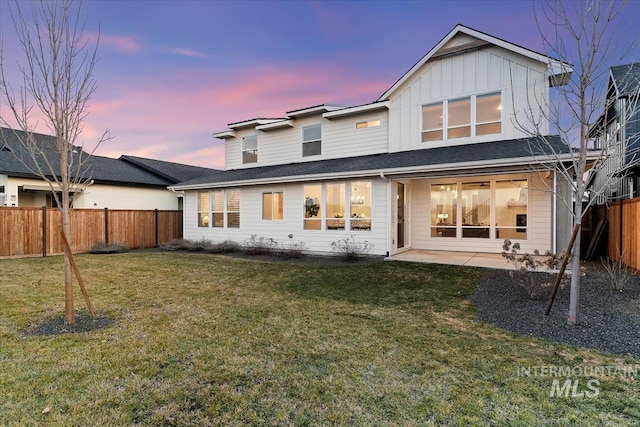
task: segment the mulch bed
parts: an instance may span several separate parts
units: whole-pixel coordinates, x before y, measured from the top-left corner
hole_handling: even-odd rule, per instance
[[[543,338],[554,342],[572,345],[624,355],[640,356],[640,276],[634,277],[621,292],[611,290],[605,278],[599,272],[587,272],[581,279],[578,318],[578,325],[569,325],[567,319],[569,304],[570,287],[569,283],[560,288],[549,316],[544,316],[547,303],[546,295],[537,300],[530,300],[526,293],[509,275],[509,271],[499,270],[486,270],[472,299],[476,307],[478,319],[482,321],[521,335]]]

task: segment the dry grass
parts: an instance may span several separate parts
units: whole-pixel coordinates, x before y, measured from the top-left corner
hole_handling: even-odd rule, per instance
[[[549,398],[551,378],[516,376],[517,367],[587,363],[598,365],[640,364],[637,361],[516,336],[476,322],[470,299],[480,272],[458,267],[396,263],[345,265],[285,265],[202,254],[134,253],[77,257],[96,308],[115,319],[113,326],[88,333],[46,337],[24,337],[20,333],[31,324],[62,314],[63,297],[61,259],[56,257],[1,261],[0,292],[0,425],[389,425],[631,425],[640,418],[639,380],[615,377],[602,378],[600,396],[592,399]]]

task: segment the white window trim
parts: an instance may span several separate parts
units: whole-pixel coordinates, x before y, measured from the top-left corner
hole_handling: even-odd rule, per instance
[[[500,94],[501,106],[504,102],[504,92],[500,91],[494,91],[438,100],[432,102],[422,103],[419,105],[420,131],[419,129],[420,140],[420,144],[431,144],[440,140],[422,141],[422,133],[427,132],[442,130],[443,137],[442,141],[450,140],[448,136],[448,102],[470,98],[470,127],[471,125],[470,137],[452,138],[451,140],[463,140],[467,138],[485,137],[489,136],[502,135],[504,132],[504,108],[501,109],[500,117],[501,131],[500,133],[481,135],[476,135],[476,129],[477,125],[496,123],[494,122],[476,122],[476,112],[477,98],[483,96]],[[442,105],[443,123],[441,128],[423,130],[423,120],[422,111],[423,107],[438,105]]]
[[[258,138],[257,134],[252,134],[254,135],[249,135],[242,137],[241,142],[241,164],[249,164],[258,163]],[[256,148],[254,149],[246,149],[245,146],[245,142],[247,138],[255,138],[256,144]],[[256,158],[256,162],[245,162],[244,159],[244,155],[245,151],[247,153],[255,154]]]
[[[301,130],[302,152],[302,157],[309,157],[320,156],[322,153],[322,123],[314,123],[316,124],[311,124],[304,126],[302,126]],[[304,138],[305,130],[312,127],[318,127],[320,130],[320,139],[305,140]],[[305,144],[317,143],[315,142],[320,142],[320,153],[318,154],[304,155],[304,148]]]

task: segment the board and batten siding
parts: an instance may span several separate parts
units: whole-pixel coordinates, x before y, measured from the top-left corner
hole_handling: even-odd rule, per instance
[[[252,235],[274,239],[280,244],[286,245],[293,242],[304,242],[307,251],[315,253],[331,253],[331,242],[353,236],[359,241],[367,241],[374,246],[369,254],[386,255],[387,251],[388,222],[387,191],[388,183],[381,179],[356,179],[348,181],[329,181],[333,183],[359,181],[372,181],[372,226],[370,231],[328,230],[303,230],[304,204],[304,183],[263,185],[240,187],[240,229],[197,227],[197,191],[186,191],[184,207],[184,238],[193,240],[206,239],[216,242],[230,240],[240,243],[246,242]],[[262,220],[262,195],[266,192],[283,192],[283,220]],[[308,184],[318,184],[322,182],[314,182]]]
[[[489,253],[502,253],[503,239],[490,238],[486,239],[462,238],[434,238],[430,236],[431,227],[430,218],[431,207],[430,198],[430,186],[434,184],[464,182],[477,182],[478,178],[467,178],[462,179],[453,177],[449,179],[427,180],[417,180],[412,183],[412,222],[413,238],[412,249],[480,252]],[[528,178],[529,182],[529,191],[527,221],[527,239],[517,240],[521,245],[521,252],[532,252],[537,249],[542,253],[553,248],[552,241],[553,234],[552,225],[552,200],[553,194],[545,189],[550,187],[550,182],[542,182],[539,174],[527,174],[523,175],[500,175],[483,177],[482,180],[496,181]]]
[[[462,54],[429,61],[410,79],[397,89],[390,99],[389,120],[389,150],[392,152],[511,139],[529,136],[519,126],[514,123],[516,118],[526,128],[531,127],[524,115],[530,108],[538,118],[546,109],[548,94],[548,83],[546,71],[546,64],[540,63],[495,46],[491,46]],[[421,109],[422,105],[500,91],[502,95],[502,132],[499,134],[425,142],[421,142]],[[539,131],[544,134],[548,133],[548,129],[544,127]]]
[[[358,156],[388,152],[388,111],[378,111],[373,113],[355,115],[329,120],[319,115],[293,119],[294,127],[264,131],[253,129],[242,129],[237,132],[237,137],[226,140],[225,147],[225,169],[232,169],[246,167],[253,167],[337,158]],[[321,123],[322,129],[322,142],[321,155],[302,157],[302,127]],[[242,136],[257,135],[258,143],[258,162],[244,165],[241,161]],[[380,120],[380,126],[356,129],[356,123],[369,121]]]

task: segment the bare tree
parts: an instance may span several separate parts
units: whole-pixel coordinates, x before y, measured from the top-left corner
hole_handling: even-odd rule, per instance
[[[606,179],[601,180],[599,188],[589,187],[593,172],[604,172],[604,164],[611,164],[610,159],[617,154],[606,149],[594,150],[591,143],[590,129],[608,109],[607,92],[607,79],[610,67],[618,62],[627,54],[631,43],[626,50],[615,33],[615,22],[623,7],[622,2],[601,0],[569,1],[549,0],[537,3],[536,20],[550,65],[563,68],[554,74],[565,77],[565,81],[551,81],[556,90],[551,101],[544,99],[530,100],[543,108],[532,108],[524,115],[527,119],[515,118],[516,125],[529,134],[535,136],[536,146],[531,149],[537,153],[547,153],[550,160],[545,164],[568,187],[568,191],[561,192],[554,188],[557,200],[563,203],[570,212],[576,231],[580,227],[583,216],[596,197],[587,198],[588,191],[601,194],[612,181],[619,179],[621,171],[615,168],[606,170]],[[570,307],[567,322],[575,325],[578,321],[579,289],[580,283],[580,257],[581,239],[578,231],[572,250]],[[560,136],[562,143],[557,145],[557,139],[544,137],[547,122]],[[532,112],[543,111],[541,118]]]
[[[10,113],[9,117],[4,115],[5,107],[0,112],[0,124],[10,128],[10,120],[16,123],[12,137],[20,143],[14,154],[32,173],[46,181],[62,214],[62,229],[70,243],[70,211],[72,207],[72,194],[86,186],[90,178],[87,160],[100,143],[110,138],[108,130],[101,136],[91,152],[87,152],[76,142],[83,129],[83,121],[88,113],[87,103],[96,89],[94,73],[98,43],[90,44],[84,33],[84,22],[81,11],[81,3],[68,0],[51,1],[43,1],[33,6],[32,21],[28,19],[17,1],[11,11],[14,26],[24,57],[18,64],[23,80],[17,95],[13,87],[6,79],[6,60],[0,51],[0,90]],[[65,321],[75,323],[70,252],[65,246],[64,261],[65,295]],[[54,144],[45,142],[33,132],[40,122],[34,116],[39,116],[56,140]]]

